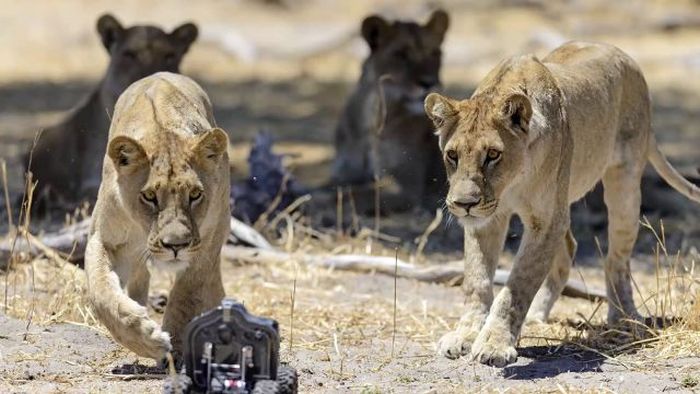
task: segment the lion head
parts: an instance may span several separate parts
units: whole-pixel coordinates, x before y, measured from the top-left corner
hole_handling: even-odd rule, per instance
[[[424,98],[429,92],[434,91],[440,86],[439,74],[442,55],[441,47],[449,22],[447,12],[440,10],[435,10],[425,25],[401,21],[390,22],[377,15],[368,16],[362,23],[361,32],[370,49],[370,54],[365,63],[363,72],[375,81],[386,75],[390,80],[385,91],[386,100],[391,103],[398,102],[414,112],[422,112]]]
[[[197,26],[191,23],[186,23],[176,28],[172,32],[168,33],[155,26],[139,25],[124,28],[114,16],[106,13],[97,20],[97,29],[103,45],[109,53],[110,57],[108,69],[103,82],[103,97],[110,111],[119,95],[132,83],[144,77],[160,71],[179,72],[179,67],[183,57],[197,37],[198,31]]]
[[[182,136],[176,133],[167,133],[157,141],[147,140],[140,142],[130,137],[121,135],[113,138],[108,147],[108,153],[117,171],[120,200],[131,215],[133,220],[139,224],[147,234],[147,247],[153,262],[171,270],[185,269],[202,244],[211,244],[201,240],[201,234],[215,234],[212,228],[217,226],[221,215],[226,215],[224,205],[228,208],[228,194],[226,170],[228,163],[227,150],[228,138],[225,132],[217,127],[200,133],[195,138]]]
[[[502,95],[475,95],[470,99],[459,101],[432,92],[425,100],[425,111],[434,123],[439,137],[439,144],[448,178],[449,188],[445,201],[449,211],[463,223],[480,223],[496,212],[500,201],[506,197],[508,188],[516,182],[524,167],[530,121],[533,112],[530,100],[525,94],[517,92]]]

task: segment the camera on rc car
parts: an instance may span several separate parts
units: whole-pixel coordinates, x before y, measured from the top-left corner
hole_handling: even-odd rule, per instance
[[[251,315],[241,303],[231,299],[224,299],[219,307],[204,313],[191,321],[186,328],[184,340],[184,360],[183,371],[166,379],[164,390],[165,394],[184,393],[241,394],[297,394],[297,372],[291,367],[279,364],[279,338],[278,323],[272,319]]]

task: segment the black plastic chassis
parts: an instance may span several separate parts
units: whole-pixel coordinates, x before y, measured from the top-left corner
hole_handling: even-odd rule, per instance
[[[222,305],[213,310],[204,313],[190,322],[186,329],[184,356],[186,372],[192,381],[192,390],[198,392],[246,393],[252,390],[255,382],[262,380],[276,380],[279,360],[279,342],[278,325],[275,320],[250,315],[242,304],[230,299],[223,299]]]

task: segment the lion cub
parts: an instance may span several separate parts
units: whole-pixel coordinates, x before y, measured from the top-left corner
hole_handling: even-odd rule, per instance
[[[140,80],[130,86],[118,99],[109,132],[109,140],[103,166],[103,175],[93,216],[85,259],[89,298],[98,318],[118,342],[141,356],[160,359],[172,348],[177,352],[181,351],[183,328],[194,316],[219,304],[224,295],[220,269],[220,251],[228,235],[230,218],[229,193],[228,136],[215,125],[210,102],[204,91],[191,79],[177,74],[161,72]],[[148,317],[146,306],[150,274],[153,269],[176,271],[176,279],[169,296],[162,329]]]
[[[362,35],[370,49],[370,54],[363,64],[361,76],[356,88],[348,100],[336,130],[335,138],[336,158],[333,164],[333,182],[341,184],[359,184],[371,182],[376,172],[381,177],[388,175],[394,178],[400,189],[394,202],[384,200],[390,210],[402,210],[425,203],[432,208],[436,207],[440,191],[445,182],[444,170],[440,164],[440,152],[432,142],[432,125],[423,110],[423,100],[428,93],[438,90],[440,86],[441,46],[450,21],[446,12],[437,9],[424,26],[413,22],[390,22],[379,16],[369,16],[362,23]],[[383,112],[378,97],[383,93],[385,104]],[[377,135],[379,123],[384,123],[381,134]]]
[[[106,14],[97,19],[97,27],[102,43],[110,55],[110,62],[105,76],[91,95],[73,111],[62,123],[44,130],[34,151],[31,169],[34,179],[38,181],[35,198],[47,207],[51,204],[58,208],[71,208],[83,201],[93,202],[97,195],[111,114],[118,97],[131,83],[159,71],[178,72],[182,58],[198,35],[197,27],[188,22],[167,33],[155,26],[141,26],[123,27],[112,15]]]
[[[625,319],[641,320],[634,303],[629,261],[637,235],[640,206],[640,182],[647,160],[671,186],[694,201],[700,202],[700,190],[678,174],[659,151],[651,126],[650,98],[645,80],[637,64],[622,51],[609,45],[578,42],[571,42],[560,47],[541,60],[533,56],[521,56],[505,60],[486,76],[471,98],[459,101],[434,93],[425,99],[425,110],[435,124],[449,182],[446,205],[465,229],[465,274],[466,310],[455,330],[442,337],[438,344],[439,352],[452,359],[468,353],[482,363],[501,367],[517,360],[515,345],[526,316],[536,320],[546,320],[568,277],[576,245],[569,229],[569,205],[582,197],[601,179],[604,186],[609,225],[608,253],[605,262],[609,324]],[[497,297],[493,298],[492,281],[510,217],[517,213],[524,225],[524,234],[508,281]]]

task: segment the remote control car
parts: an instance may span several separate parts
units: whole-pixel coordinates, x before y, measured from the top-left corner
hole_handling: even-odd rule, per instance
[[[293,368],[279,364],[279,342],[278,324],[275,320],[251,315],[242,304],[230,299],[224,299],[221,306],[204,313],[190,322],[186,328],[184,354],[184,371],[177,375],[166,379],[164,390],[165,394],[184,393],[261,394],[297,394],[297,375]]]

